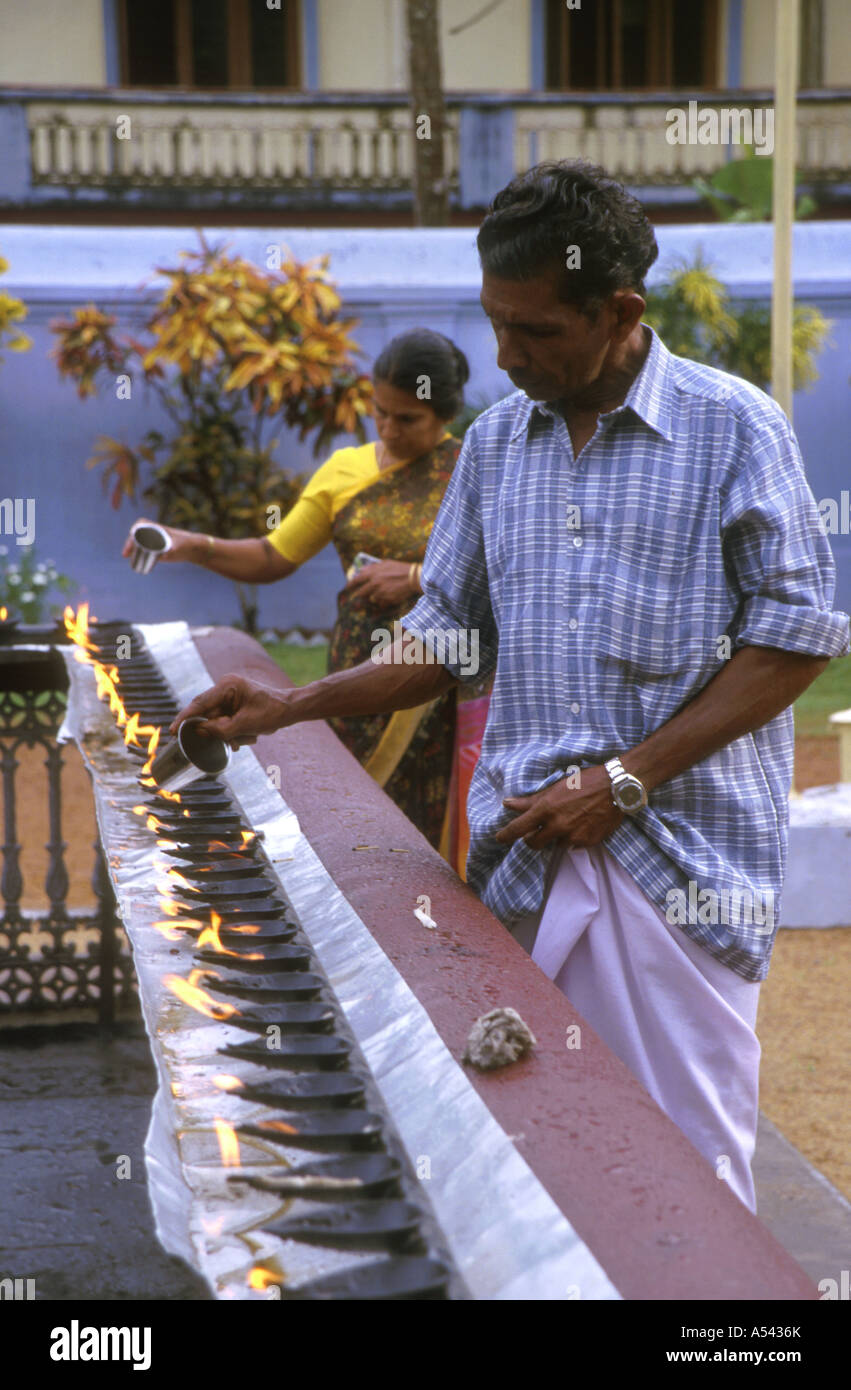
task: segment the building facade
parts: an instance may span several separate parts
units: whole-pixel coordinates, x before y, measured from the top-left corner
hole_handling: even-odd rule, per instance
[[[285,211],[294,221],[410,221],[413,127],[407,89],[405,0],[75,0],[72,22],[65,0],[0,0],[0,139],[7,154],[0,175],[0,215],[79,219],[102,215],[141,220],[153,212],[177,221],[210,207],[230,220]],[[725,143],[670,143],[668,112],[693,100],[706,109],[752,109],[772,101],[775,0],[496,0],[454,0],[441,6],[440,55],[447,104],[444,153],[453,220],[470,222],[514,172],[542,159],[584,156],[601,162],[658,210],[679,218],[702,215],[690,180],[710,173],[732,155]],[[846,0],[803,0],[797,161],[802,183],[816,193],[827,215],[842,215],[849,206],[848,166],[851,160],[851,34]]]

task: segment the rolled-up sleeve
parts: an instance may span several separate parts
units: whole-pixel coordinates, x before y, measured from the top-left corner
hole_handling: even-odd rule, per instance
[[[815,656],[834,657],[849,652],[849,616],[832,608],[835,585],[835,563],[807,480],[797,441],[779,410],[772,424],[757,431],[744,462],[721,499],[721,523],[725,562],[743,598],[735,624],[729,632],[737,648],[746,645],[772,647]]]
[[[494,670],[497,659],[498,637],[491,605],[483,535],[479,485],[473,426],[468,432],[435,521],[425,553],[421,579],[423,595],[412,610],[401,620],[403,628],[417,635],[454,678],[462,682],[480,680]]]

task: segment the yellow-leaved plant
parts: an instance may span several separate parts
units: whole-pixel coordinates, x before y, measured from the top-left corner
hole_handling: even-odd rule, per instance
[[[732,307],[728,291],[698,254],[692,262],[680,261],[672,266],[664,283],[649,292],[644,320],[658,331],[667,348],[676,354],[715,366],[746,379],[766,391],[771,379],[770,330],[770,308],[756,303],[740,308]],[[792,345],[794,390],[804,389],[819,378],[815,362],[827,341],[831,324],[814,305],[796,304],[793,311]]]
[[[18,352],[27,351],[32,345],[31,339],[21,331],[17,325],[27,316],[28,311],[26,305],[20,300],[0,290],[0,350],[5,349]],[[9,263],[0,255],[0,276],[9,270]]]
[[[297,431],[300,441],[312,436],[314,455],[322,453],[340,433],[365,439],[364,418],[371,410],[371,382],[354,364],[359,348],[350,335],[357,321],[341,317],[341,299],[328,278],[328,257],[304,264],[286,257],[279,270],[262,270],[223,247],[209,247],[202,241],[199,251],[182,253],[177,266],[156,268],[167,284],[145,327],[145,340],[116,332],[116,318],[91,305],[50,326],[57,340],[53,353],[61,374],[74,380],[81,398],[125,378],[131,390],[137,380],[153,391],[175,428],[170,433],[151,428],[135,446],[101,435],[88,466],[100,468],[114,508],[141,492],[164,523],[230,538],[262,534],[272,515],[285,515],[298,496],[306,477],[283,470],[271,457],[278,441],[269,435],[281,425]],[[237,584],[244,625],[256,632],[257,607],[254,587]],[[142,466],[147,466],[150,480],[142,487]]]

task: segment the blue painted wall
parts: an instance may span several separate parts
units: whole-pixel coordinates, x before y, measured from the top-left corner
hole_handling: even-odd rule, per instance
[[[47,355],[53,343],[48,321],[92,301],[138,326],[147,310],[140,284],[195,240],[187,229],[15,226],[0,227],[0,253],[11,263],[0,287],[23,297],[31,308],[26,327],[35,345],[26,355],[7,353],[0,367],[0,497],[35,497],[37,555],[51,558],[77,581],[99,617],[227,623],[239,616],[236,595],[229,582],[188,566],[158,566],[149,577],[134,575],[120,556],[121,543],[135,514],[129,507],[113,512],[102,494],[99,476],[84,467],[99,432],[134,442],[158,420],[155,406],[140,392],[128,403],[102,397],[80,402],[71,383],[62,382]],[[330,252],[332,271],[352,312],[362,320],[356,335],[369,363],[392,334],[424,323],[452,337],[468,355],[473,370],[467,398],[496,400],[513,388],[496,366],[494,338],[478,304],[479,276],[473,230],[317,230],[209,228],[205,233],[263,265],[269,243],[284,242],[300,260]],[[795,273],[797,296],[815,304],[834,321],[832,341],[819,362],[820,379],[812,390],[795,397],[795,422],[815,498],[836,497],[851,485],[847,443],[851,426],[849,354],[851,347],[851,240],[846,223],[807,223],[796,228]],[[660,269],[674,257],[691,256],[698,246],[736,296],[768,298],[771,261],[770,225],[660,227]],[[331,627],[342,576],[336,553],[330,547],[289,579],[262,591],[261,621],[268,626]],[[837,605],[851,611],[851,536],[830,538],[838,568]],[[309,447],[287,439],[277,447],[280,464],[302,470],[314,466]],[[0,541],[14,550],[14,539],[4,534]]]

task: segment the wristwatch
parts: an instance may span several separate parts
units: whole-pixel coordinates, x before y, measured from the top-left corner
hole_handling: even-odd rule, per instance
[[[649,803],[646,789],[640,780],[626,771],[618,757],[613,757],[604,764],[612,782],[612,793],[614,804],[626,814],[633,815]]]

